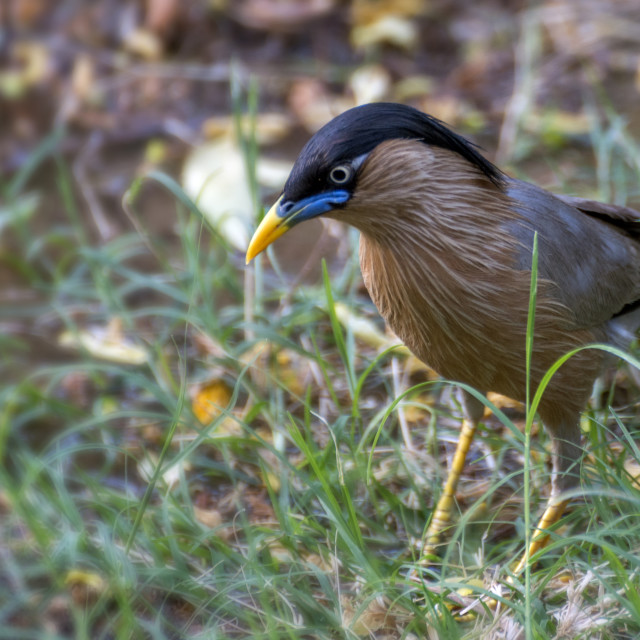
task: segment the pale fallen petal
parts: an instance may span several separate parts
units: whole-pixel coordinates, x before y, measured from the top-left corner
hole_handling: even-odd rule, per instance
[[[105,327],[93,327],[75,332],[71,331],[63,331],[58,338],[59,345],[63,347],[86,351],[92,356],[104,360],[125,364],[139,365],[147,362],[149,357],[146,350],[125,337],[119,332],[114,332],[111,326]]]

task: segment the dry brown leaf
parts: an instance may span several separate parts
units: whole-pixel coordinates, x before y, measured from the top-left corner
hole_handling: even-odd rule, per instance
[[[136,28],[128,32],[125,37],[123,43],[125,50],[146,60],[153,61],[161,59],[163,54],[163,44],[160,38],[150,30],[142,28]]]
[[[197,521],[209,528],[213,529],[220,526],[223,522],[223,518],[220,512],[215,509],[205,509],[194,506],[194,515]]]
[[[271,31],[294,31],[302,24],[317,19],[333,9],[336,0],[244,0],[240,2],[236,0],[233,4],[232,9],[234,17],[243,24],[253,28]]]
[[[309,362],[298,353],[290,349],[279,348],[266,340],[255,343],[249,350],[242,354],[240,361],[246,365],[251,365],[251,371],[254,382],[262,387],[267,384],[269,378],[278,380],[291,394],[302,396],[306,391],[310,374]]]
[[[637,488],[640,488],[640,463],[635,458],[625,455],[623,465],[625,470],[633,481]],[[621,442],[613,441],[608,444],[608,446],[614,456],[620,456],[623,452],[625,448]],[[583,428],[589,429],[590,427],[588,420],[586,420]]]
[[[367,48],[381,44],[389,44],[406,49],[411,49],[416,45],[418,33],[417,26],[412,19],[425,12],[426,4],[423,0],[354,0],[352,7],[352,16],[353,26],[350,36],[351,41],[355,49]]]
[[[12,505],[11,501],[9,497],[6,492],[0,489],[0,514],[4,514],[8,513]]]
[[[417,27],[412,20],[396,15],[386,15],[371,23],[361,26],[357,26],[352,29],[350,36],[351,43],[355,49],[365,49],[382,44],[390,44],[408,50],[413,49],[417,43],[418,31]]]
[[[389,15],[393,15],[405,17],[416,17],[424,13],[427,8],[428,3],[423,0],[354,0],[352,4],[352,8],[351,12],[353,23],[357,25],[370,24]]]
[[[9,16],[9,23],[20,29],[31,27],[36,22],[43,17],[46,10],[49,6],[48,0],[13,0],[10,5]],[[2,15],[2,9],[0,9],[0,18]]]
[[[270,539],[266,544],[270,554],[274,559],[281,563],[288,563],[292,562],[293,558],[291,551],[281,544],[280,540]]]
[[[214,139],[224,136],[235,136],[235,128],[239,125],[243,131],[254,130],[257,143],[263,145],[276,143],[285,137],[289,131],[291,126],[290,119],[282,114],[274,113],[266,113],[255,116],[242,116],[238,124],[235,116],[214,116],[206,119],[202,126],[202,132],[209,139]]]
[[[434,404],[434,399],[428,395],[410,399],[411,403],[402,405],[405,419],[410,424],[414,424],[419,423],[424,424],[428,424],[431,414],[425,409],[412,403],[418,403],[429,406]]]
[[[312,554],[303,555],[304,560],[309,563],[313,565],[326,573],[332,573],[334,570],[334,566],[330,560],[325,560],[325,558],[319,554],[315,553],[310,553]],[[339,562],[337,558],[333,557],[333,562]]]
[[[289,105],[292,111],[309,132],[315,132],[325,124],[340,113],[353,106],[353,102],[343,97],[330,94],[325,84],[316,79],[304,78],[293,83],[288,98]]]
[[[524,411],[524,406],[522,402],[516,401],[501,394],[493,392],[489,392],[487,395],[487,399],[491,401],[497,408],[502,409],[515,409]],[[485,415],[490,414],[490,410],[487,408],[485,408]]]
[[[166,37],[173,29],[183,9],[183,5],[181,0],[147,0],[146,5],[145,27],[150,31],[162,37]]]
[[[461,100],[457,97],[449,95],[440,94],[438,95],[431,95],[425,98],[420,104],[421,109],[430,114],[434,117],[452,126],[459,122],[463,112],[463,106]]]
[[[368,603],[363,610],[360,610],[359,603],[349,596],[341,595],[342,615],[342,623],[344,628],[349,629],[358,636],[368,636],[373,632],[380,630],[387,623],[387,619],[389,615],[389,607],[379,598],[375,598]]]
[[[281,349],[276,354],[276,366],[274,369],[274,375],[282,382],[284,386],[292,395],[303,396],[306,390],[309,370],[308,363],[295,351],[288,349]]]
[[[627,457],[624,461],[624,468],[625,470],[633,480],[636,488],[640,489],[640,463],[636,460],[632,458]]]
[[[93,93],[95,84],[95,65],[92,57],[86,54],[79,54],[74,61],[71,78],[71,88],[75,97],[82,102],[86,101]]]

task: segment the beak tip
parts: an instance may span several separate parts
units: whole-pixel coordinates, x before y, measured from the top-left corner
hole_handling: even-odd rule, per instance
[[[278,207],[282,198],[280,198],[273,206],[265,216],[256,230],[247,248],[245,260],[245,264],[249,264],[254,258],[268,247],[273,242],[287,231],[289,226],[281,217],[278,213]]]
[[[253,238],[246,251],[245,260],[245,264],[248,265],[260,252],[258,249],[257,251]]]

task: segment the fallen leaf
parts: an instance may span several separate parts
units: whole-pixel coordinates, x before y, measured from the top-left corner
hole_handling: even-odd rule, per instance
[[[205,509],[194,506],[194,515],[197,521],[209,528],[213,529],[219,527],[223,522],[223,518],[220,512],[215,509]]]
[[[353,23],[357,25],[370,24],[386,16],[391,15],[406,17],[416,17],[423,14],[428,8],[428,3],[423,0],[353,0],[351,8],[351,15]]]
[[[263,113],[256,116],[241,116],[239,120],[234,116],[215,116],[206,119],[202,126],[202,131],[207,139],[216,139],[222,137],[233,137],[236,128],[238,125],[242,131],[254,131],[257,143],[261,145],[272,144],[284,138],[289,131],[291,126],[290,119],[282,114],[274,113]]]
[[[353,106],[353,101],[330,93],[325,84],[314,78],[302,78],[293,83],[288,98],[289,105],[292,111],[309,132],[315,132],[325,124],[340,113]]]
[[[163,38],[167,36],[174,28],[185,8],[180,0],[146,0],[146,6],[145,27],[151,32]]]
[[[233,2],[233,17],[246,26],[269,31],[282,31],[286,32],[295,31],[303,24],[312,20],[316,20],[333,9],[336,0],[245,0],[241,2]]]
[[[10,17],[5,15],[5,21],[8,17],[9,24],[13,24],[13,28],[18,27],[19,30],[30,28],[39,20],[44,16],[45,11],[48,7],[48,0],[15,0],[11,3],[7,2],[7,5],[11,4],[10,13]]]
[[[15,66],[5,70],[0,71],[0,93],[10,98],[19,97],[25,94],[31,87],[44,84],[50,77],[52,68],[51,63],[52,58],[51,53],[45,44],[35,41],[18,41],[12,46],[11,53]]]
[[[624,461],[624,468],[631,478],[636,486],[636,488],[640,489],[640,463],[635,458],[626,457]]]
[[[148,352],[124,336],[120,319],[115,318],[105,327],[99,327],[95,326],[85,330],[71,331],[64,331],[58,336],[58,343],[64,347],[87,351],[91,356],[108,361],[124,364],[141,365],[148,361]]]
[[[394,89],[394,100],[398,102],[406,102],[414,98],[428,95],[434,90],[434,79],[425,75],[413,75],[404,77],[395,84]]]
[[[254,220],[254,209],[244,155],[240,147],[231,136],[226,136],[195,148],[187,157],[183,169],[182,180],[185,191],[196,203],[206,218],[230,244],[240,250],[245,250],[249,239],[249,229]]]
[[[224,414],[231,400],[232,391],[224,380],[214,379],[203,384],[197,385],[192,391],[192,410],[199,421],[204,425],[209,424]],[[224,437],[242,434],[242,427],[239,421],[230,416],[226,416],[217,423],[212,437]]]
[[[377,325],[372,321],[361,316],[356,315],[348,305],[338,302],[335,305],[335,312],[338,319],[343,326],[348,330],[352,332],[355,338],[376,349],[383,350],[396,344],[401,345],[399,339],[394,340],[389,336],[378,329]]]
[[[160,476],[165,485],[170,489],[176,488],[183,474],[191,469],[191,463],[185,460],[181,460],[170,465]],[[146,457],[138,461],[137,469],[140,475],[145,481],[150,482],[154,477],[157,469],[158,459],[155,454],[148,453]]]
[[[93,94],[95,82],[95,67],[93,57],[83,53],[76,56],[73,66],[71,77],[71,89],[76,98],[83,103]]]
[[[369,636],[374,632],[380,630],[385,624],[389,615],[389,609],[380,598],[372,599],[362,610],[357,604],[353,598],[344,595],[341,596],[342,616],[342,623],[344,628],[349,630],[359,636]]]
[[[240,361],[246,365],[251,365],[252,376],[256,384],[263,387],[273,379],[280,381],[284,387],[292,394],[299,396],[303,396],[307,388],[310,372],[309,364],[306,359],[293,350],[276,347],[270,342],[265,340],[258,342],[241,356]]]
[[[493,392],[487,392],[487,397],[497,408],[502,409],[508,408],[509,409],[516,409],[524,411],[524,405],[522,402],[514,400],[504,395]],[[485,413],[487,413],[489,409],[485,409]]]
[[[249,238],[249,230],[255,226],[255,204],[252,198],[245,154],[236,137],[234,121],[230,118],[209,119],[204,128],[208,136],[215,138],[195,148],[185,160],[182,175],[182,182],[186,193],[196,202],[206,219],[232,246],[242,251],[246,250]],[[256,162],[256,177],[260,185],[279,189],[287,178],[291,164],[258,158]],[[277,140],[287,131],[288,123],[280,117],[259,116],[255,124],[256,139],[265,143]]]
[[[146,60],[152,61],[159,60],[163,54],[163,44],[160,38],[150,30],[142,28],[136,28],[128,32],[125,37],[123,43],[125,50]]]
[[[389,72],[381,65],[367,65],[358,68],[351,76],[349,80],[349,86],[353,94],[356,105],[366,104],[372,102],[383,100],[390,90],[391,82],[391,78]]]
[[[394,15],[387,15],[367,25],[354,27],[351,32],[350,39],[354,49],[365,49],[382,44],[390,44],[409,51],[414,48],[417,42],[418,32],[416,25],[409,19]]]
[[[65,578],[65,584],[70,591],[74,603],[79,606],[85,606],[89,603],[95,602],[106,591],[107,583],[99,574],[83,570],[69,570]]]

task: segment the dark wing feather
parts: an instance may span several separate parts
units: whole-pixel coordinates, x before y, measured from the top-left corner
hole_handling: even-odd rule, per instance
[[[596,201],[571,196],[561,195],[556,195],[557,198],[584,213],[591,216],[613,225],[627,232],[631,235],[640,239],[640,212],[628,207],[603,203]]]
[[[627,208],[604,204],[588,200],[555,195],[528,183],[511,179],[507,191],[521,217],[510,224],[508,231],[521,242],[518,263],[521,268],[530,268],[533,232],[537,230],[539,239],[539,275],[556,284],[557,297],[573,314],[575,326],[579,328],[604,328],[611,319],[626,314],[637,306],[640,293],[640,213]]]

